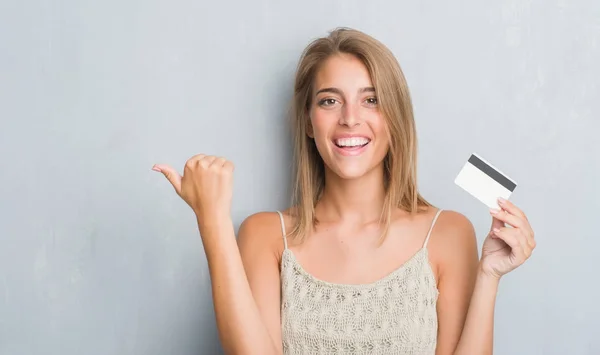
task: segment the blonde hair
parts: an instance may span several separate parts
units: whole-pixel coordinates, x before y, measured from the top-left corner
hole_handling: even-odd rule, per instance
[[[313,141],[307,134],[314,79],[321,64],[328,58],[337,54],[350,54],[361,60],[368,70],[375,88],[379,107],[385,120],[390,139],[389,150],[384,159],[384,184],[386,193],[380,222],[383,227],[382,237],[387,235],[392,213],[395,208],[400,208],[411,213],[418,212],[419,207],[431,206],[419,193],[417,187],[417,140],[411,100],[406,80],[397,61],[389,49],[380,42],[365,33],[350,28],[337,28],[329,33],[327,37],[316,39],[307,46],[301,55],[296,73],[292,106],[292,125],[294,140],[295,178],[293,184],[292,213],[294,224],[289,236],[296,241],[302,241],[318,222],[315,215],[315,208],[325,185],[325,172],[324,163]]]

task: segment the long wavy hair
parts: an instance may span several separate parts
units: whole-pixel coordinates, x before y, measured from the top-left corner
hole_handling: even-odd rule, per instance
[[[325,171],[324,164],[313,139],[306,135],[310,120],[308,115],[312,102],[314,79],[321,65],[328,58],[337,54],[350,54],[361,60],[368,70],[375,89],[380,111],[386,122],[386,127],[390,138],[388,151],[384,159],[384,176],[385,198],[380,221],[383,228],[382,238],[386,236],[389,228],[392,213],[397,207],[414,214],[421,208],[431,206],[419,193],[417,187],[417,139],[412,104],[406,80],[398,62],[390,50],[379,41],[360,31],[347,28],[338,28],[330,32],[328,36],[314,40],[303,50],[296,72],[291,116],[293,133],[295,166],[291,214],[294,222],[289,237],[300,243],[318,223],[315,214],[315,208],[325,186]]]

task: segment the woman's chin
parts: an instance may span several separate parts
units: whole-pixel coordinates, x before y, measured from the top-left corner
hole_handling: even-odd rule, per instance
[[[339,178],[345,180],[353,180],[360,179],[364,177],[373,171],[372,167],[356,166],[347,166],[345,167],[339,167],[333,171],[335,175]]]

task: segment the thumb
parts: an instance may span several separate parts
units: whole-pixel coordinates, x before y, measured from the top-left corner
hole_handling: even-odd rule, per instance
[[[181,193],[181,182],[182,178],[176,170],[171,167],[167,165],[157,164],[153,166],[152,170],[162,173],[173,186],[179,196]]]

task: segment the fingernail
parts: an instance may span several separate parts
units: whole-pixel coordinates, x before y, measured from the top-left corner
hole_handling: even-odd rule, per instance
[[[494,228],[493,231],[494,233],[498,233],[501,231],[497,228]]]
[[[492,214],[496,214],[500,212],[500,210],[492,208],[491,210],[490,208],[490,213]]]
[[[500,197],[499,196],[498,201],[500,204],[504,204],[506,201],[504,198]]]
[[[158,167],[154,166],[152,168],[153,171],[161,172],[161,171]]]

